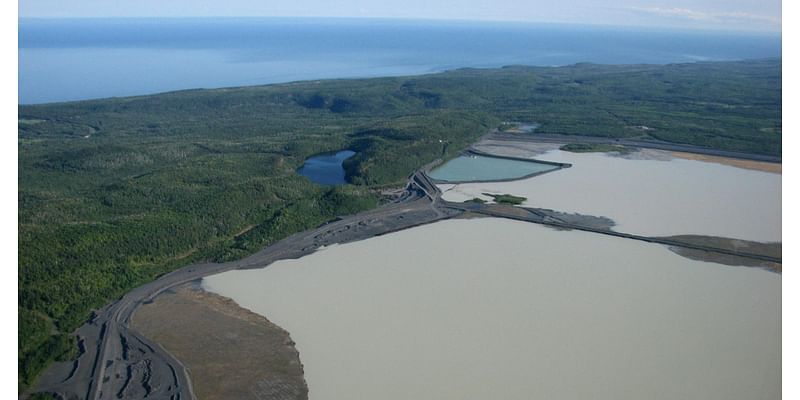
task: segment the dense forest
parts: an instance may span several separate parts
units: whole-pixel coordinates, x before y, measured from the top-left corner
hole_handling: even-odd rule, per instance
[[[587,64],[551,68],[514,66],[496,69],[462,69],[432,75],[370,79],[313,81],[253,87],[183,91],[154,95],[19,107],[18,134],[19,332],[19,387],[25,389],[52,360],[69,358],[77,349],[71,333],[89,317],[92,309],[100,307],[134,287],[184,265],[204,260],[236,260],[292,233],[313,227],[339,216],[374,207],[382,200],[377,189],[402,183],[416,168],[437,158],[452,157],[484,133],[506,121],[536,122],[537,132],[647,138],[770,155],[781,154],[781,60],[741,62],[614,66]],[[295,173],[308,155],[346,148],[358,152],[344,164],[350,185],[327,187],[316,185]]]

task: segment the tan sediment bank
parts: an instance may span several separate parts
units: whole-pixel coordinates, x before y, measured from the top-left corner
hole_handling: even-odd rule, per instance
[[[240,307],[231,299],[204,291],[193,282],[163,293],[155,298],[153,302],[140,307],[134,315],[131,325],[146,336],[162,345],[188,368],[196,396],[201,400],[224,399],[307,399],[307,389],[297,351],[287,332],[261,316]]]
[[[722,164],[741,168],[781,174],[782,172],[782,164],[748,160],[699,154],[682,152],[668,152],[673,156],[678,158],[701,161]]]

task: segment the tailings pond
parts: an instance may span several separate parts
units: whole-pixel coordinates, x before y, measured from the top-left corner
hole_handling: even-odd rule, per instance
[[[615,231],[650,236],[664,236],[688,234],[705,235],[764,242],[781,242],[781,174],[757,171],[714,163],[673,158],[666,152],[650,151],[623,157],[600,153],[573,153],[552,149],[542,154],[535,154],[536,159],[573,164],[570,168],[535,177],[507,182],[469,183],[454,185],[440,185],[445,200],[459,202],[477,198],[493,201],[483,193],[510,194],[528,198],[522,206],[554,209],[559,211],[607,217],[616,222]],[[651,158],[642,158],[645,153]]]
[[[722,400],[779,399],[781,394],[781,275],[760,269],[728,266],[683,258],[660,245],[578,231],[560,231],[529,223],[491,218],[440,222],[348,244],[333,246],[296,260],[281,260],[264,269],[232,271],[204,279],[204,287],[272,320],[291,334],[303,362],[310,399],[532,399],[718,399]]]
[[[461,182],[484,181],[515,179],[539,173],[550,171],[559,168],[559,166],[540,162],[508,159],[475,155],[462,155],[432,170],[428,175],[433,179],[446,182]]]
[[[312,182],[323,185],[341,185],[347,183],[345,171],[342,165],[344,161],[357,153],[350,150],[343,150],[335,153],[329,153],[321,154],[310,157],[305,161],[303,166],[299,168],[297,172],[311,180]]]

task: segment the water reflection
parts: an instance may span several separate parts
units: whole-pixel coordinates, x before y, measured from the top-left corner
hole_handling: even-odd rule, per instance
[[[298,169],[298,173],[306,177],[315,183],[323,185],[341,185],[347,183],[345,171],[342,165],[344,161],[356,154],[353,150],[343,150],[335,153],[326,153],[313,156],[307,159],[302,167]]]

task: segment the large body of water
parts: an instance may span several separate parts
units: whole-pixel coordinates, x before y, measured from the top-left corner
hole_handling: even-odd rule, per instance
[[[311,79],[411,75],[464,67],[495,67],[514,64],[550,66],[586,62],[614,64],[633,63],[665,63],[781,57],[780,35],[728,34],[709,32],[671,32],[650,30],[538,24],[342,19],[242,18],[188,19],[21,19],[19,29],[19,103],[24,104],[146,94],[182,89],[253,85]]]
[[[781,377],[781,275],[759,269],[726,266],[681,258],[665,246],[577,231],[559,231],[524,222],[485,218],[472,220],[449,220],[344,245],[334,246],[296,260],[282,260],[261,270],[232,271],[204,279],[204,286],[260,314],[287,330],[297,345],[312,399],[613,399],[718,399],[723,400],[780,399]]]

